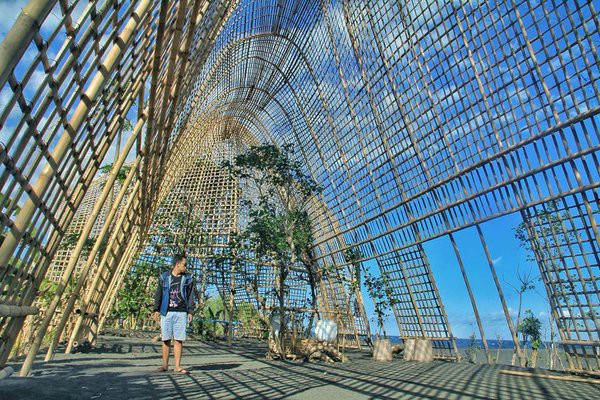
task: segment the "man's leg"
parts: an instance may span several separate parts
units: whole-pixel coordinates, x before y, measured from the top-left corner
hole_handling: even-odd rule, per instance
[[[174,349],[175,367],[175,371],[179,372],[180,371],[182,370],[181,365],[181,360],[182,352],[183,342],[179,340],[174,340]]]
[[[171,341],[167,340],[162,342],[162,367],[165,371],[168,370],[168,364],[170,352],[170,347]],[[177,354],[176,351],[175,354]]]
[[[189,372],[181,367],[181,362],[183,343],[187,337],[186,333],[187,323],[187,313],[183,312],[178,312],[176,316],[174,316],[173,321],[174,321],[173,326],[175,366],[174,371],[179,372],[187,374]]]
[[[173,322],[171,313],[167,313],[167,316],[161,316],[161,325],[162,347],[162,367],[158,370],[167,371],[168,369],[168,365],[170,349],[171,340],[173,337],[173,328],[172,324]]]

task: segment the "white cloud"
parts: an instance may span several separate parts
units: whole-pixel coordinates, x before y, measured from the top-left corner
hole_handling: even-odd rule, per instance
[[[13,134],[16,127],[16,120],[20,115],[18,109],[18,105],[15,104],[10,112],[6,121],[4,125],[0,131],[0,142],[6,144],[8,140]],[[12,97],[12,91],[8,88],[5,87],[0,93],[0,111],[4,111],[9,102]]]
[[[12,91],[7,87],[4,88],[4,89],[0,91],[0,108],[4,108],[8,103],[12,97]]]
[[[500,257],[493,259],[492,262],[494,266],[498,265],[501,261],[503,257],[501,255]]]
[[[29,83],[30,86],[31,84],[32,89],[37,90],[42,84],[44,79],[46,78],[47,74],[44,72],[36,69],[31,76]]]
[[[0,131],[0,143],[6,145],[11,137],[15,128],[16,127],[12,126],[4,125]]]
[[[0,39],[3,39],[6,34],[10,29],[16,20],[22,9],[28,2],[28,0],[0,0],[0,15],[2,16],[0,19]]]

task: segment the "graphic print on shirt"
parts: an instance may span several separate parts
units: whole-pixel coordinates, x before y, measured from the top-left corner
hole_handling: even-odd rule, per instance
[[[185,310],[185,304],[180,289],[182,276],[178,276],[176,277],[172,277],[171,284],[169,290],[169,304],[168,309],[172,311],[175,310]]]

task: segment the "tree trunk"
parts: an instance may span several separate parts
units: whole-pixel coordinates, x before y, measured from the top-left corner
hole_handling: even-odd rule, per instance
[[[555,350],[554,329],[554,321],[553,321],[551,312],[548,314],[550,315],[549,319],[550,333],[550,342],[551,340],[549,359],[549,368],[550,370],[554,369],[555,361]]]
[[[522,296],[523,292],[519,292],[518,312],[517,317],[516,324],[517,332],[519,328],[522,304]],[[517,345],[515,342],[513,348],[513,353],[511,363],[512,367],[516,365],[517,355]],[[517,333],[517,340],[518,338],[518,332]]]
[[[501,340],[498,338],[497,337],[498,347],[496,357],[496,358],[495,362],[498,363],[499,361],[501,351],[502,347],[502,340]]]
[[[278,294],[279,308],[278,312],[279,324],[279,330],[275,338],[275,342],[277,347],[277,350],[281,358],[285,360],[284,338],[285,316],[285,312],[284,308],[285,304],[284,281],[284,263],[279,261],[278,288]]]
[[[235,303],[235,275],[237,263],[237,254],[234,254],[231,263],[230,288],[229,311],[229,320],[228,341],[228,345],[232,345],[233,335],[233,311]]]
[[[538,353],[538,349],[537,348],[533,348],[531,354],[531,358],[530,367],[532,368],[536,368],[537,362]]]
[[[317,277],[315,273],[316,268],[313,267],[313,259],[308,250],[303,257],[306,259],[304,263],[308,273],[308,277],[311,294],[311,306],[314,311],[311,314],[308,325],[308,333],[310,336],[314,322],[315,314],[319,315],[317,311],[317,298],[316,293]]]

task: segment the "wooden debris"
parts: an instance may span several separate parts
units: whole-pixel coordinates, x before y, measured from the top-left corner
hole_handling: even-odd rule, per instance
[[[502,374],[529,377],[549,379],[565,381],[576,382],[581,382],[595,384],[600,384],[600,379],[596,379],[580,377],[576,376],[564,375],[554,375],[544,374],[533,372],[524,371],[506,370],[500,370],[499,372]]]
[[[285,352],[285,358],[289,360],[303,360],[307,361],[316,360],[332,363],[337,362],[347,362],[348,360],[346,356],[338,350],[334,344],[314,339],[303,339],[295,341],[295,347],[290,343],[286,343]],[[275,343],[271,340],[269,343],[269,350],[266,356],[269,359],[280,359],[280,355],[276,349]]]

